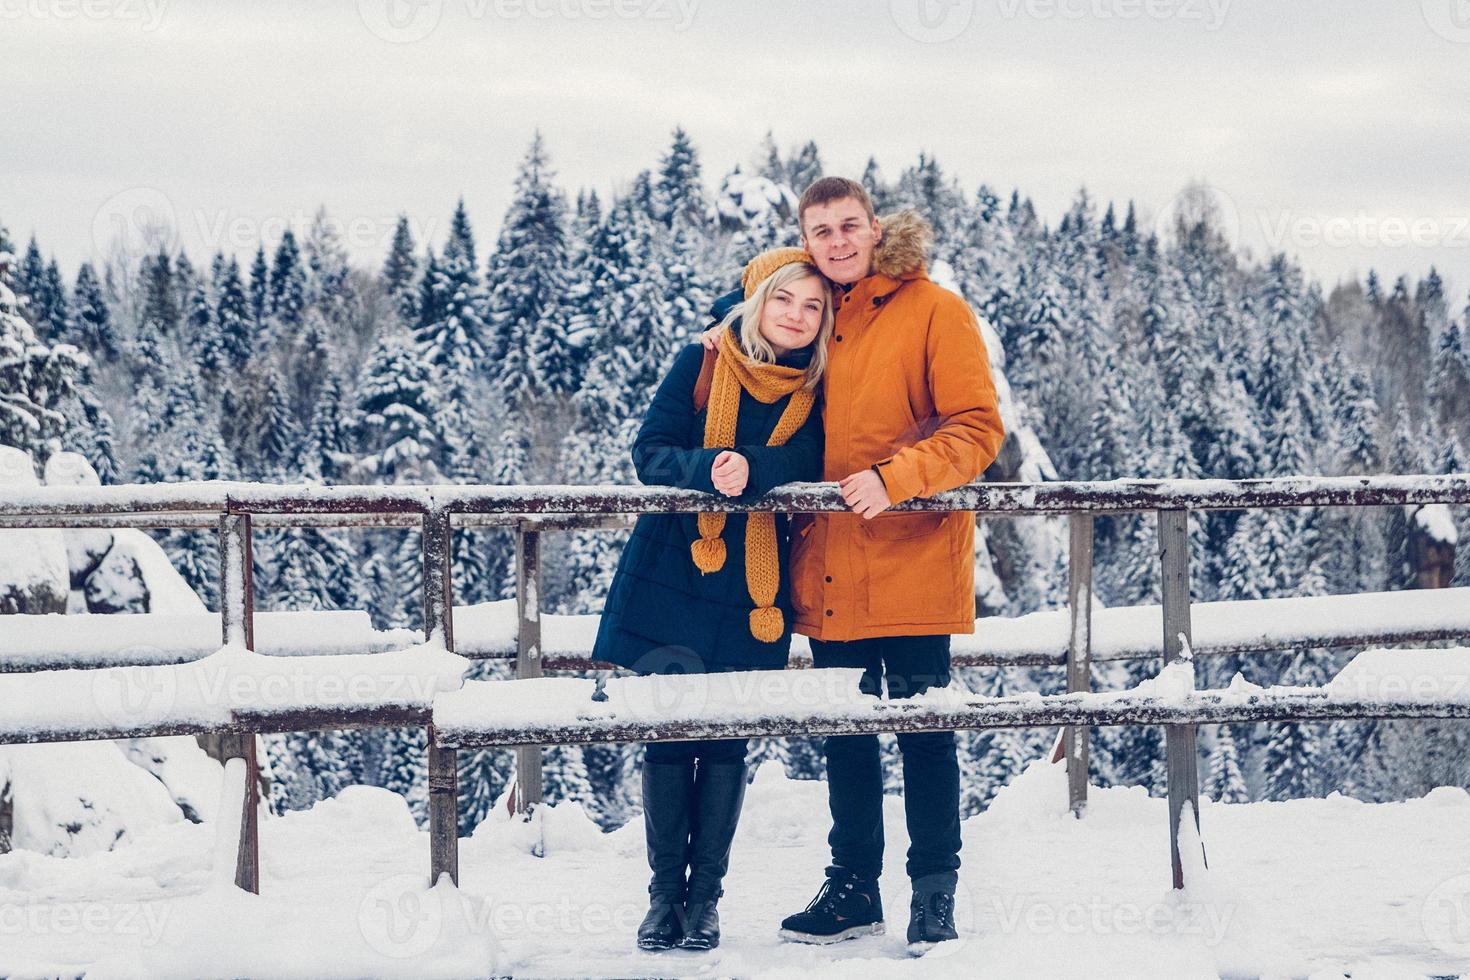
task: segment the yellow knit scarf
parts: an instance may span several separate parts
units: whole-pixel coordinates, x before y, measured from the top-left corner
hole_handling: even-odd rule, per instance
[[[704,448],[733,448],[741,389],[767,405],[787,395],[792,395],[766,445],[782,446],[806,421],[815,399],[814,391],[803,387],[806,375],[805,369],[755,362],[741,350],[733,330],[726,329],[722,334],[711,387],[704,436]],[[756,606],[749,616],[752,635],[763,642],[776,642],[785,630],[781,610],[774,607],[780,574],[774,515],[768,512],[749,512],[746,523],[746,577],[749,593]],[[703,575],[720,570],[724,564],[727,550],[721,536],[727,519],[724,512],[698,513],[699,539],[691,544],[692,558]]]

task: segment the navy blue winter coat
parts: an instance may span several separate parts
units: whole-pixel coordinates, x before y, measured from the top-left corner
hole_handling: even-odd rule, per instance
[[[789,540],[787,516],[775,515],[781,570],[776,604],[782,611],[786,628],[779,640],[767,644],[752,636],[748,616],[755,606],[749,594],[745,571],[745,514],[728,513],[723,535],[727,557],[720,571],[702,575],[694,563],[689,546],[699,538],[696,514],[641,515],[620,559],[606,602],[593,652],[594,659],[649,673],[700,672],[784,667],[788,658],[793,617],[787,579]],[[693,394],[703,358],[703,347],[694,343],[681,350],[647,411],[632,451],[636,473],[643,484],[697,489],[719,497],[709,478],[713,462],[722,450],[703,448],[706,410],[694,411]],[[741,390],[734,448],[749,461],[749,480],[740,501],[752,501],[782,483],[820,479],[824,449],[820,404],[814,405],[805,424],[781,447],[766,444],[791,396],[765,405]],[[780,359],[780,364],[805,367],[813,353],[810,346]]]

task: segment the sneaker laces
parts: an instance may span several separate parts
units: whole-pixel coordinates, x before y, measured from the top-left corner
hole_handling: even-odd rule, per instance
[[[851,879],[842,882],[840,889],[835,879],[828,878],[816,896],[807,907],[806,912],[815,912],[832,913],[844,896],[844,892],[849,893],[853,890],[854,885]]]
[[[947,892],[936,892],[929,896],[915,896],[913,912],[916,922],[922,926],[932,910],[934,920],[939,926],[953,928],[954,896]]]

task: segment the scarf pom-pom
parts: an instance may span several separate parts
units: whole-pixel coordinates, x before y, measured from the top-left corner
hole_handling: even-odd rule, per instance
[[[721,537],[696,539],[691,545],[691,551],[694,562],[704,575],[722,569],[726,559],[726,545]]]
[[[772,606],[757,608],[751,611],[749,618],[751,632],[754,637],[763,642],[770,643],[778,641],[784,632],[784,619],[780,609]]]

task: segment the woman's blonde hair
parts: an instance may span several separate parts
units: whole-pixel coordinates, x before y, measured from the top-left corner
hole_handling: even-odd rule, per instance
[[[735,320],[739,320],[739,340],[742,348],[754,361],[774,364],[777,358],[772,346],[760,333],[760,323],[765,303],[779,288],[803,278],[816,277],[823,285],[823,308],[820,327],[814,341],[813,355],[806,370],[805,389],[815,389],[820,383],[828,361],[828,342],[834,329],[835,315],[831,286],[815,265],[803,262],[794,262],[782,266],[763,280],[750,297],[730,311],[721,323],[725,328],[734,329]]]

